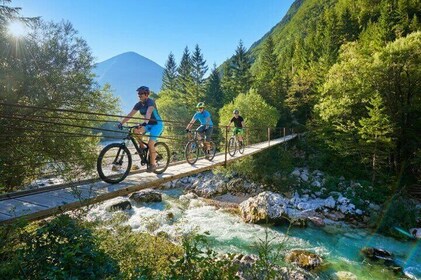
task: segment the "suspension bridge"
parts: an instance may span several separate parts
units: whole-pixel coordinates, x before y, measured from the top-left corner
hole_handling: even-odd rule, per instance
[[[228,130],[225,130],[225,140],[218,143],[225,143],[225,149],[221,148],[212,161],[200,158],[193,166],[184,160],[172,161],[163,174],[148,173],[144,170],[132,171],[125,180],[117,184],[108,184],[95,177],[84,180],[77,179],[73,182],[11,192],[0,194],[0,224],[8,223],[20,219],[35,220],[44,218],[86,206],[120,196],[129,194],[142,189],[160,186],[164,183],[212,169],[218,166],[226,165],[231,162],[260,152],[276,145],[284,144],[298,136],[291,130],[288,135],[285,129],[264,128],[265,133],[255,133],[259,135],[255,142],[246,146],[243,154],[229,155],[227,151]],[[73,129],[76,125],[65,122],[69,120],[79,119],[67,116],[62,118],[63,121],[58,121],[56,116],[53,121],[49,119],[38,119],[31,116],[31,125],[38,121],[48,125],[49,127],[70,125]],[[66,134],[58,133],[61,131],[52,129],[47,130],[43,130],[44,137],[89,137],[93,135],[74,131]],[[20,123],[30,120],[23,114],[16,113],[6,117]],[[82,129],[99,129],[96,127],[78,126]],[[175,140],[170,137],[161,137],[168,140]],[[39,112],[40,108],[30,107]],[[69,110],[60,110],[68,113]],[[121,136],[116,138],[121,140]],[[101,129],[107,131],[111,130]]]
[[[109,184],[100,181],[90,180],[71,185],[60,185],[39,190],[17,192],[0,196],[0,223],[9,222],[21,218],[32,220],[39,219],[88,205],[131,193],[143,189],[158,186],[173,180],[202,172],[238,159],[247,156],[260,152],[270,147],[284,143],[296,137],[296,133],[284,137],[247,146],[243,154],[227,158],[225,153],[218,153],[212,161],[200,159],[193,166],[186,162],[181,162],[176,164],[170,165],[166,171],[162,174],[147,173],[144,171],[134,172],[127,177],[124,181],[118,184]]]

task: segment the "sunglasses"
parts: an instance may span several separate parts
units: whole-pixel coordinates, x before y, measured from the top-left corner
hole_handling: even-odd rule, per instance
[[[147,95],[146,93],[138,93],[138,96]]]
[[[197,108],[200,110],[201,109],[205,109],[202,107]]]

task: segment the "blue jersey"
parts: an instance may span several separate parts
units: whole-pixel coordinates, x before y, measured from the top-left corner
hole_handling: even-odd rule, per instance
[[[213,125],[213,123],[211,119],[211,115],[208,111],[204,110],[202,111],[204,112],[196,112],[194,116],[193,115],[194,120],[200,120],[198,121],[202,124],[200,125],[209,125],[207,126],[212,127]],[[209,122],[207,124],[207,118],[209,118]]]
[[[134,106],[133,110],[138,110],[141,115],[145,116],[147,111],[148,107],[153,106],[154,108],[149,121],[148,124],[153,125],[157,124],[159,122],[157,121],[162,121],[162,120],[159,114],[154,100],[149,98],[144,102],[140,101]]]

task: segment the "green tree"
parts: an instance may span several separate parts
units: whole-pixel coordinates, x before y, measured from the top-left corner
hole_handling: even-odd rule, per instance
[[[171,51],[168,57],[163,74],[162,82],[162,86],[161,90],[168,90],[175,91],[177,88],[177,66],[175,61],[174,56]]]
[[[359,125],[357,129],[362,141],[361,142],[361,150],[363,154],[363,160],[371,163],[372,175],[372,184],[374,184],[376,179],[376,175],[382,168],[380,167],[387,165],[387,161],[393,144],[391,136],[393,135],[393,127],[385,111],[382,98],[378,92],[377,92],[368,100],[369,106],[366,108],[368,112],[368,117],[362,117],[359,121]]]
[[[239,94],[248,92],[252,84],[252,78],[250,69],[251,65],[251,60],[241,40],[237,48],[233,57],[229,60],[227,68],[224,70],[222,82],[222,86],[225,94],[224,103],[230,102]]]
[[[194,94],[196,98],[195,102],[197,102],[201,100],[205,97],[205,82],[204,77],[206,73],[208,70],[208,66],[206,66],[206,60],[204,60],[201,50],[197,44],[196,43],[195,49],[193,53],[191,58],[192,64],[192,75],[194,86]]]
[[[205,96],[205,103],[210,106],[218,110],[223,106],[223,92],[221,87],[221,83],[220,76],[216,68],[216,65],[214,64],[212,71],[209,77],[207,82],[207,86]]]
[[[183,100],[184,100],[185,104],[191,104],[195,102],[194,93],[194,83],[192,73],[193,68],[191,59],[190,52],[187,45],[184,50],[180,64],[177,70],[177,76],[178,76],[177,80],[178,88]]]
[[[77,32],[68,21],[57,24],[39,22],[34,27],[30,35],[20,39],[14,38],[4,33],[0,33],[0,43],[4,48],[0,55],[0,114],[5,117],[0,120],[1,137],[10,139],[7,148],[2,146],[0,154],[0,191],[11,191],[28,183],[39,176],[41,171],[58,175],[69,176],[65,178],[78,178],[86,172],[91,171],[97,154],[98,137],[80,137],[80,134],[94,136],[91,129],[82,128],[97,127],[99,118],[78,115],[56,110],[61,109],[91,112],[117,112],[117,103],[109,92],[99,89],[92,79],[93,60],[89,48],[84,40],[76,36]],[[42,110],[26,106],[34,106],[48,109]]]
[[[421,129],[421,97],[419,93],[421,89],[421,73],[419,65],[421,65],[421,32],[416,32],[389,44],[382,50],[374,56],[373,69],[373,82],[384,100],[386,111],[391,121],[396,128],[393,137],[395,139],[395,150],[393,157],[394,168],[397,174],[401,173],[409,175],[413,178],[419,175],[413,173],[418,169],[410,163],[418,160],[416,151],[420,147],[421,143],[419,132]]]
[[[282,72],[280,71],[280,67],[278,58],[275,52],[275,46],[273,40],[271,36],[269,36],[264,43],[261,51],[259,55],[259,67],[255,75],[255,79],[254,83],[257,91],[264,99],[268,104],[277,108],[280,113],[282,113],[284,109],[285,89],[284,91]]]
[[[223,125],[227,125],[233,116],[232,113],[234,109],[238,109],[240,111],[240,115],[244,118],[245,122],[246,130],[248,130],[249,139],[249,143],[254,143],[254,142],[267,140],[267,138],[261,136],[266,136],[267,128],[270,127],[275,127],[279,118],[279,114],[275,107],[268,105],[260,95],[255,90],[251,90],[246,94],[240,94],[231,102],[225,105],[219,110],[220,122]]]

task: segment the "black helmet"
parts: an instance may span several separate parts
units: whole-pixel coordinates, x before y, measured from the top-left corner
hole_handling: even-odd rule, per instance
[[[146,86],[142,86],[137,89],[138,94],[145,94],[149,95],[150,93],[150,91],[148,87]]]

